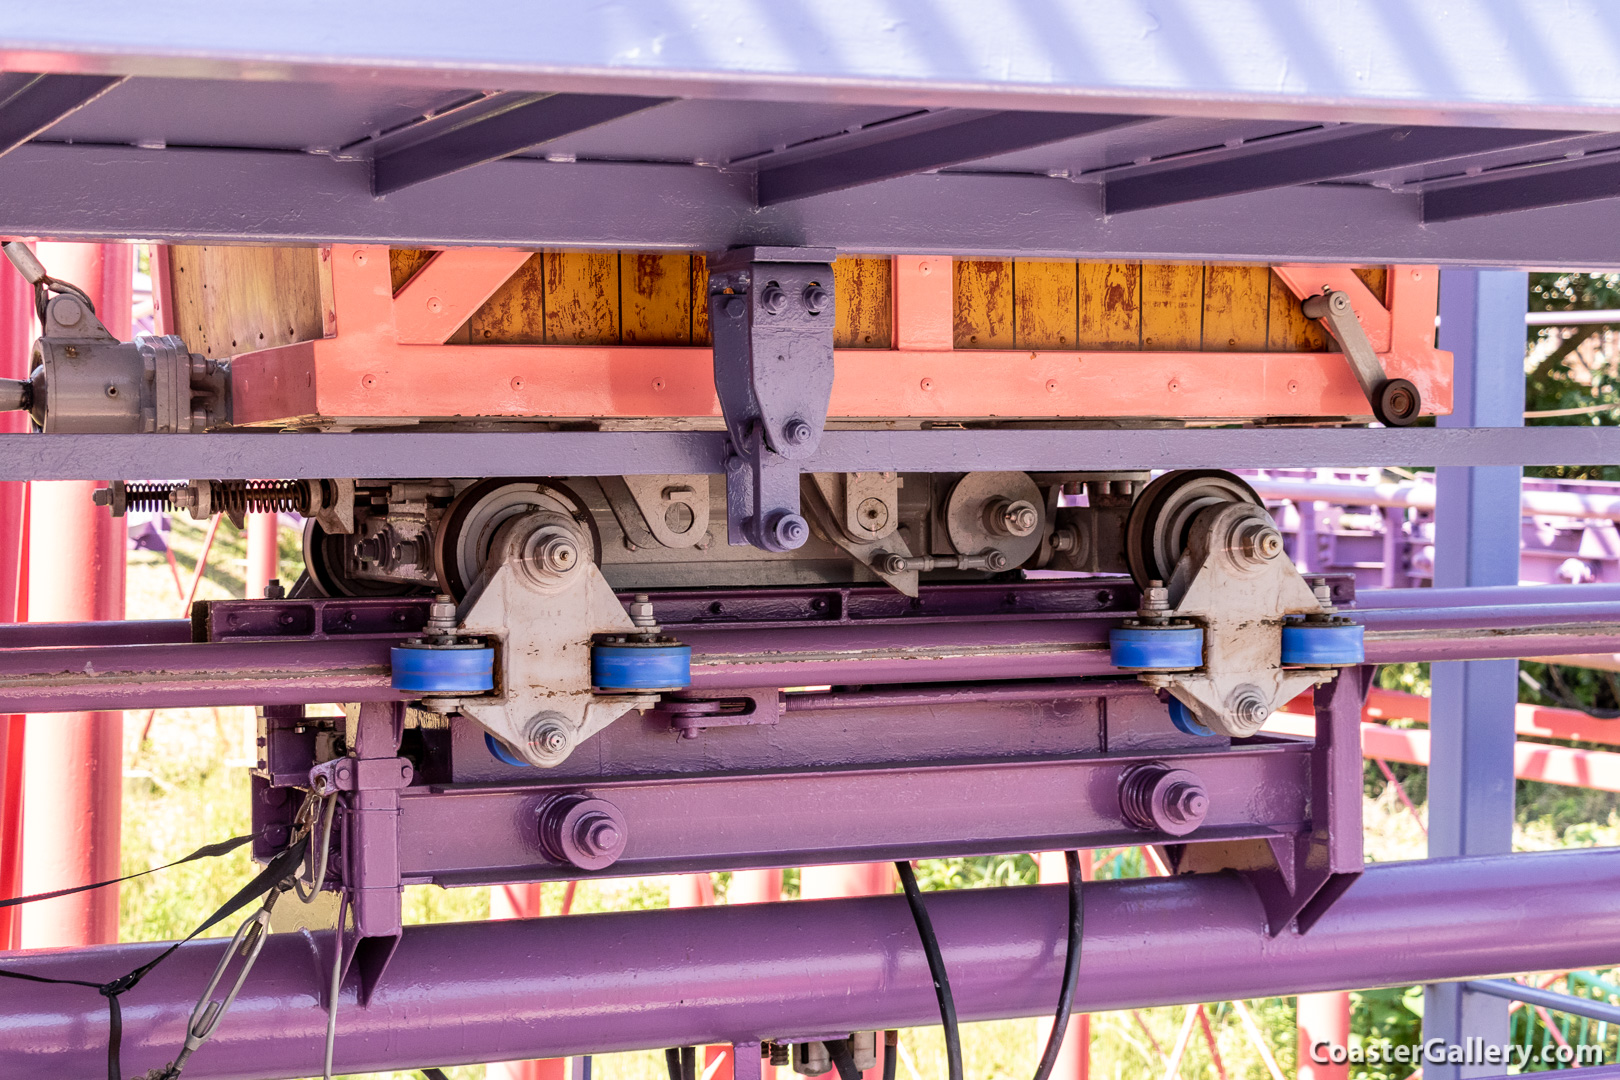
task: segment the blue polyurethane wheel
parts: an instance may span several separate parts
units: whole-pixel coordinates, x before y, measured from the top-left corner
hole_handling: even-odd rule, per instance
[[[405,644],[391,648],[392,688],[409,693],[438,694],[480,693],[493,689],[494,650],[486,647],[466,647],[436,648]]]
[[[489,733],[485,731],[484,739],[489,752],[498,760],[507,765],[518,767],[534,767],[531,763],[516,756],[499,740]]]
[[[592,685],[599,690],[622,691],[664,691],[682,689],[690,685],[691,648],[685,645],[595,644],[592,650]]]
[[[1213,730],[1205,726],[1197,720],[1193,713],[1178,699],[1171,697],[1168,707],[1171,720],[1176,728],[1186,734],[1198,736],[1211,736],[1215,734]]]
[[[1361,664],[1365,659],[1363,627],[1355,624],[1331,625],[1288,623],[1282,630],[1281,662],[1286,665],[1325,666],[1343,666]]]
[[[1117,627],[1110,631],[1111,662],[1115,667],[1143,670],[1167,670],[1197,668],[1203,664],[1204,629],[1197,627]]]

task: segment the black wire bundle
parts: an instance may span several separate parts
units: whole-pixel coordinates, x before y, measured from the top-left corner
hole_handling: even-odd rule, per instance
[[[946,1044],[949,1080],[964,1080],[958,1019],[940,947],[910,862],[900,861],[895,864],[924,949],[938,1000]],[[1065,967],[1053,1027],[1034,1080],[1048,1080],[1058,1057],[1069,1023],[1078,978],[1083,930],[1083,913],[1079,852],[1065,851],[1065,860],[1069,882],[1068,934]],[[893,1047],[888,1047],[890,1060],[885,1061],[885,1080],[892,1076]]]

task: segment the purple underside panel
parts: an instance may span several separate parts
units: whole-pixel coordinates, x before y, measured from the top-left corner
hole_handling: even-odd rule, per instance
[[[410,927],[368,1009],[357,1008],[352,983],[340,998],[335,1068],[347,1073],[771,1038],[820,1037],[853,1030],[937,1024],[937,1003],[904,899],[892,896]],[[1620,961],[1620,849],[1588,849],[1372,866],[1306,934],[1267,935],[1258,896],[1234,874],[1096,883],[1086,888],[1085,937],[1075,1011],[1087,1012],[1608,965]],[[1053,1009],[1062,967],[1066,889],[1044,886],[931,893],[927,898],[963,1021],[1041,1015]],[[318,1002],[323,935],[273,934],[230,1014],[186,1069],[189,1080],[290,1078],[318,1074],[325,1015]],[[105,1073],[107,1005],[94,989],[0,981],[0,1076],[91,1076]],[[124,1075],[137,1075],[174,1058],[188,1016],[224,944],[190,943],[124,998]],[[124,945],[4,956],[0,967],[52,977],[103,981],[152,958],[158,945]]]

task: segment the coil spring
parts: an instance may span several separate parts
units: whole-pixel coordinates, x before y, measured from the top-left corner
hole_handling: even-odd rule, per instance
[[[165,512],[171,508],[171,488],[165,485],[132,483],[125,486],[126,511],[135,512]]]
[[[208,482],[212,488],[212,507],[215,512],[228,514],[289,512],[307,514],[311,504],[309,486],[301,481],[221,480]],[[168,512],[174,508],[172,486],[146,483],[132,483],[125,486],[126,510],[140,512]]]
[[[279,513],[284,512],[307,513],[310,506],[310,499],[307,485],[299,481],[232,480],[215,482],[214,495],[214,506],[217,512],[232,513]]]

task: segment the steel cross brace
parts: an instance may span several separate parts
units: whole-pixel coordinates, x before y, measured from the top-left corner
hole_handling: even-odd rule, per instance
[[[834,376],[833,339],[835,308],[831,249],[737,248],[709,262],[708,300],[713,334],[714,379],[730,442],[726,464],[729,543],[778,552],[799,548],[809,538],[809,526],[799,511],[799,464],[816,452],[826,420]]]

